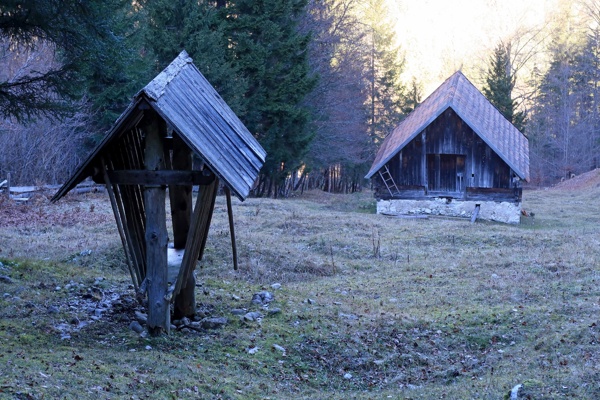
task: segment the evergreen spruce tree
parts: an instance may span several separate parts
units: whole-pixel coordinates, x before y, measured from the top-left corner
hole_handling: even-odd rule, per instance
[[[137,55],[128,45],[128,36],[133,32],[133,26],[126,23],[132,15],[132,2],[124,0],[91,0],[83,2],[78,0],[0,0],[0,35],[11,43],[12,48],[32,50],[43,44],[54,46],[55,56],[42,71],[32,70],[14,80],[0,82],[0,117],[14,117],[21,120],[38,115],[57,115],[71,112],[71,101],[86,95],[94,105],[95,115],[104,115],[105,110],[120,108],[122,99],[128,91],[130,79],[125,76],[126,66],[132,65],[130,57]]]
[[[244,102],[243,98],[246,88],[246,80],[228,59],[228,52],[229,41],[225,34],[224,26],[226,22],[219,13],[222,4],[210,1],[166,0],[154,0],[145,2],[144,11],[147,16],[147,23],[145,27],[145,49],[151,54],[147,56],[153,60],[154,73],[158,73],[172,61],[184,49],[194,59],[194,63],[237,115],[242,115],[244,111]]]
[[[525,125],[525,115],[521,112],[516,110],[517,106],[517,102],[512,99],[512,92],[515,85],[516,77],[512,72],[509,52],[507,48],[504,44],[500,43],[495,49],[493,55],[490,59],[490,64],[486,76],[486,85],[483,89],[483,93],[494,106],[503,114],[505,118],[513,123],[519,130],[523,132]]]
[[[226,8],[227,34],[231,41],[230,49],[232,62],[249,84],[245,92],[246,112],[239,117],[267,151],[267,158],[261,174],[269,183],[268,195],[271,191],[271,184],[275,185],[275,195],[277,195],[276,187],[288,174],[300,165],[314,134],[310,129],[309,111],[303,103],[306,96],[315,86],[316,78],[309,75],[308,50],[310,36],[299,32],[298,25],[299,18],[305,10],[306,0],[235,0]]]

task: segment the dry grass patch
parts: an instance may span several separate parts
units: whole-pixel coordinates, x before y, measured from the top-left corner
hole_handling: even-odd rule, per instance
[[[600,212],[594,205],[600,189],[592,186],[582,193],[557,189],[524,192],[524,208],[533,215],[517,226],[439,218],[419,219],[389,218],[366,212],[375,208],[370,194],[336,195],[310,191],[299,198],[283,200],[253,199],[233,203],[241,270],[233,272],[225,200],[219,197],[202,267],[198,272],[198,300],[202,308],[231,319],[224,330],[213,332],[175,332],[169,337],[149,339],[139,337],[127,328],[136,305],[129,303],[128,275],[122,268],[119,242],[106,199],[95,195],[53,205],[43,204],[23,214],[73,216],[68,224],[45,223],[43,218],[31,225],[0,224],[0,254],[5,269],[0,272],[14,281],[0,284],[0,292],[9,294],[2,299],[2,333],[0,339],[2,393],[40,398],[44,396],[119,398],[308,398],[312,399],[383,398],[420,399],[443,398],[503,398],[514,385],[523,383],[526,394],[535,399],[600,398],[599,312]],[[85,319],[73,305],[96,285],[105,293],[121,293],[121,305],[62,341],[55,327],[74,318]],[[273,291],[281,313],[266,317],[259,323],[243,322],[229,312],[233,307],[266,312],[249,303],[253,293],[264,289]],[[80,290],[54,290],[71,282],[83,285]],[[274,282],[283,284],[279,291],[270,288]],[[48,313],[49,306],[57,306],[60,312]]]

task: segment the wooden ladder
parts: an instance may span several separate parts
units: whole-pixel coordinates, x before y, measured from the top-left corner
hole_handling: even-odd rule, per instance
[[[382,180],[389,192],[392,197],[396,195],[400,195],[400,191],[395,183],[387,165],[383,165],[385,166],[383,168],[379,170],[379,174]]]

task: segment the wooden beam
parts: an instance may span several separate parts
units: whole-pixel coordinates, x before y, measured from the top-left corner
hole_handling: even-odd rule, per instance
[[[175,249],[185,249],[190,228],[193,204],[192,193],[193,185],[170,185],[169,188],[173,233],[173,245]],[[192,273],[187,275],[187,280],[173,302],[173,317],[177,319],[194,316],[196,311],[195,290],[195,275]],[[172,155],[171,168],[174,170],[180,170],[192,172],[193,164],[193,152],[175,131],[171,140],[172,150]],[[203,174],[199,171],[195,171],[194,174]],[[210,176],[214,181],[214,174]]]
[[[145,233],[148,289],[148,317],[147,322],[149,334],[156,335],[163,332],[170,333],[170,310],[169,303],[165,298],[168,282],[167,252],[168,238],[166,223],[166,211],[165,207],[166,189],[163,185],[146,185],[144,189],[144,200],[146,215],[146,229]],[[163,156],[162,136],[166,129],[164,122],[153,112],[149,112],[142,122],[142,127],[145,132],[145,168],[153,172],[163,168],[164,163]]]
[[[113,184],[130,185],[181,185],[185,186],[200,185],[209,185],[215,178],[214,174],[207,175],[202,171],[170,170],[116,170],[114,171],[108,171],[108,177]]]

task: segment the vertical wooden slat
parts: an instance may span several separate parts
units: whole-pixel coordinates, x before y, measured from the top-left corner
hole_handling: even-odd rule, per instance
[[[101,162],[101,166],[105,183],[117,225],[118,231],[122,242],[126,260],[133,284],[136,291],[139,289],[139,282],[135,273],[132,258],[131,258],[129,245],[126,239],[123,224],[123,217],[115,195],[113,190],[113,186],[110,181],[107,173],[104,159],[102,157]]]
[[[205,247],[215,202],[219,181],[215,176],[214,181],[208,185],[200,187],[200,191],[197,198],[186,244],[183,259],[173,294],[176,296],[187,282],[189,274],[192,274],[197,260],[202,258],[203,252]]]
[[[141,212],[141,205],[143,205],[143,194],[140,185],[124,185],[126,201],[126,212],[128,216],[128,228],[132,247],[132,251],[136,257],[139,275],[141,280],[145,279],[146,274],[145,259],[145,241],[144,237],[145,233],[144,225],[145,219],[145,214]],[[135,130],[131,130],[124,136],[123,140],[125,144],[122,149],[123,169],[143,169],[143,161],[136,157],[135,152],[135,148],[132,136],[136,134]]]
[[[131,209],[129,199],[127,195],[127,187],[124,188],[119,185],[113,185],[113,189],[122,222],[125,237],[127,242],[130,255],[138,283],[138,288],[145,276],[142,272],[142,268],[144,261],[139,251],[139,241],[134,238],[134,222],[138,216]],[[113,170],[123,168],[125,164],[118,164],[117,155],[117,150],[115,149],[113,153],[116,154],[109,159],[111,169]]]

